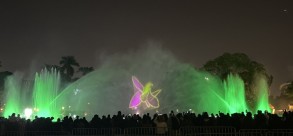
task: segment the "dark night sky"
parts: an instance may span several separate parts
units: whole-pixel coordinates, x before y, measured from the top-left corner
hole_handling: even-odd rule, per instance
[[[93,66],[97,64],[99,54],[106,52],[107,54],[124,52],[130,49],[137,49],[149,41],[153,41],[161,43],[164,48],[173,52],[180,60],[193,64],[197,67],[201,67],[205,62],[218,56],[226,52],[241,52],[245,53],[253,59],[263,64],[274,77],[274,82],[273,89],[277,91],[277,86],[281,83],[293,79],[293,0],[278,0],[272,1],[268,0],[240,1],[208,1],[204,0],[200,1],[195,0],[185,1],[142,0],[130,1],[123,0],[111,1],[90,1],[86,0],[74,1],[73,0],[67,1],[44,1],[40,1],[25,1],[21,2],[9,1],[0,1],[0,60],[3,66],[0,70],[21,71],[31,71],[31,69],[37,69],[44,64],[58,64],[61,56],[70,55],[74,55],[80,64],[84,66]]]

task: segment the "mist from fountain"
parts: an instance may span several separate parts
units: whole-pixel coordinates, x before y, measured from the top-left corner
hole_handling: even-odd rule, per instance
[[[5,95],[6,93],[4,116],[7,117],[13,113],[20,114],[24,114],[24,109],[30,109],[34,110],[34,115],[42,117],[61,117],[61,109],[56,107],[57,101],[53,101],[59,92],[60,90],[60,85],[61,81],[60,79],[60,75],[58,71],[54,69],[49,70],[43,69],[40,73],[36,73],[33,85],[28,82],[24,82],[22,75],[16,72],[14,75],[8,77],[5,81]]]
[[[7,117],[11,115],[13,113],[21,113],[22,104],[21,97],[22,92],[21,90],[22,82],[21,77],[22,77],[19,73],[15,73],[14,75],[7,77],[7,80],[6,78],[4,87],[5,101],[5,105],[4,116]]]
[[[127,113],[153,113],[157,112],[166,113],[175,110],[180,112],[189,110],[198,113],[204,112],[215,113],[222,112],[227,113],[242,112],[246,110],[255,112],[257,109],[262,110],[269,110],[268,96],[268,87],[264,80],[256,80],[255,83],[258,86],[256,95],[257,101],[256,110],[246,105],[247,101],[245,97],[245,88],[243,80],[236,74],[229,74],[227,79],[223,80],[216,76],[202,70],[197,69],[193,66],[179,61],[171,53],[156,46],[149,46],[140,50],[130,52],[123,54],[116,54],[102,58],[99,68],[70,84],[64,89],[60,90],[60,74],[55,70],[44,70],[36,74],[34,81],[34,86],[32,98],[25,99],[31,103],[36,110],[39,116],[50,116],[59,117],[63,114],[68,115],[93,116],[93,114],[105,115],[110,114],[116,114],[118,110]],[[155,97],[159,99],[160,107],[156,108],[147,108],[142,106],[135,110],[129,108],[129,103],[133,94],[132,76],[136,76],[142,84],[152,82],[152,89],[155,90],[161,89],[162,91]],[[10,109],[10,105],[16,105],[17,109],[7,110],[7,113],[16,112],[21,112],[21,108],[25,107],[17,105],[19,103],[18,98],[21,91],[18,87],[14,90],[15,83],[8,83],[12,81],[7,80],[6,86],[11,94],[7,95],[6,108]]]
[[[60,87],[61,81],[59,72],[55,69],[47,70],[48,69],[43,69],[40,73],[36,73],[35,76],[33,92],[33,98],[32,98],[34,106],[34,110],[38,111],[37,112],[37,115],[43,117],[52,117],[50,116],[56,117],[60,117],[61,115],[61,107],[56,107],[57,101],[53,101],[59,92],[60,91]]]
[[[172,54],[157,47],[148,47],[142,50],[125,54],[116,54],[105,59],[99,68],[78,80],[67,87],[62,92],[57,98],[64,105],[59,105],[59,107],[71,105],[69,110],[76,113],[95,113],[103,115],[110,114],[114,114],[119,110],[125,113],[132,113],[161,112],[166,113],[172,110],[186,111],[190,109],[198,113],[206,111],[212,113],[224,112],[229,113],[249,111],[255,112],[257,110],[248,107],[246,103],[244,81],[236,74],[231,74],[223,81],[218,77],[204,71],[196,69],[191,65],[179,62]],[[161,93],[157,96],[160,103],[160,107],[156,109],[151,109],[144,107],[139,107],[135,110],[129,108],[129,103],[133,94],[133,87],[131,78],[134,74],[143,83],[153,82],[153,90],[162,89]],[[256,97],[268,98],[263,93],[269,91],[264,87]],[[267,99],[259,99],[258,101],[264,105],[269,105]],[[257,106],[259,110],[271,110],[266,106]]]

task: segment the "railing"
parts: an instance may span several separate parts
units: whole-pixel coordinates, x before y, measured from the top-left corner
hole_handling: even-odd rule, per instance
[[[293,129],[241,129],[239,132],[239,136],[293,136]]]
[[[219,126],[215,127],[217,126],[208,127],[208,126],[206,127],[184,127],[180,129],[180,131],[182,135],[186,135],[190,136],[194,135],[207,136],[205,135],[214,136],[236,136],[237,132],[236,134],[236,129],[234,127],[230,127],[222,126],[224,127]]]
[[[118,128],[102,128],[98,129],[94,128],[76,128],[78,129],[73,129],[72,131],[72,135],[77,136],[86,135],[90,135],[101,136],[99,135],[107,136],[122,135],[124,135],[124,131],[122,129]]]
[[[13,132],[0,132],[0,136],[153,136],[157,135],[162,136],[293,136],[293,129],[242,129],[237,132],[235,128],[231,127],[183,127],[177,130],[169,128],[144,127],[137,127],[135,128],[127,128],[123,129],[117,128],[80,128],[74,129],[70,132],[62,131],[35,131]]]
[[[266,136],[268,131],[267,129],[243,129],[239,130],[239,136]]]
[[[20,132],[10,131],[9,133],[9,131],[2,134],[1,132],[0,136],[70,136],[71,134],[70,132],[62,131],[28,131]]]

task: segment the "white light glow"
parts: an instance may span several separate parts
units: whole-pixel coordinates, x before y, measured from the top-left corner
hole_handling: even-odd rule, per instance
[[[34,111],[30,108],[26,108],[24,111],[25,117],[27,119],[29,119],[31,116],[33,112]]]

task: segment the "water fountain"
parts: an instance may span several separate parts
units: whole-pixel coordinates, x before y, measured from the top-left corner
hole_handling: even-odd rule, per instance
[[[96,70],[83,77],[70,85],[58,96],[57,100],[66,100],[61,103],[67,105],[71,105],[71,111],[77,111],[80,113],[95,113],[104,115],[109,114],[114,114],[119,110],[128,113],[162,112],[167,113],[171,110],[185,111],[190,109],[198,113],[205,111],[213,113],[218,113],[218,111],[232,113],[236,112],[251,111],[256,112],[257,109],[262,110],[269,110],[267,99],[259,99],[258,103],[265,104],[256,108],[250,108],[246,103],[244,81],[236,74],[231,74],[223,81],[218,77],[204,71],[193,68],[193,66],[179,62],[171,53],[158,49],[148,48],[145,50],[129,54],[121,54],[107,58],[101,66]],[[159,99],[160,106],[155,108],[147,104],[141,104],[146,106],[137,107],[128,105],[134,96],[133,89],[133,76],[136,76],[144,86],[148,86],[148,84],[152,84],[153,91],[161,89],[160,93],[154,97]],[[264,86],[261,92],[257,94],[256,98],[268,98],[262,94],[268,91]],[[258,81],[257,84],[261,86],[264,84]]]
[[[5,107],[4,116],[7,117],[13,113],[20,114],[26,112],[23,110],[29,111],[27,110],[33,109],[36,115],[44,117],[52,116],[56,117],[60,117],[60,110],[56,106],[57,101],[53,101],[59,92],[60,90],[60,74],[54,69],[49,70],[45,69],[40,72],[41,73],[36,73],[33,86],[24,83],[22,77],[17,73],[12,76],[8,77],[5,83],[6,103]]]
[[[92,116],[94,114],[106,115],[109,114],[116,114],[119,110],[125,113],[134,113],[138,112],[143,113],[148,112],[152,113],[157,112],[162,112],[167,113],[171,110],[183,111],[190,110],[199,113],[206,111],[211,113],[226,112],[230,113],[241,112],[247,110],[255,112],[257,109],[262,110],[270,110],[268,105],[268,88],[263,78],[256,81],[257,91],[256,96],[257,102],[255,110],[246,105],[244,81],[236,74],[229,74],[227,78],[223,81],[218,77],[204,71],[195,68],[188,64],[182,63],[175,58],[171,53],[156,47],[149,47],[142,50],[125,54],[119,54],[104,58],[100,67],[94,71],[84,76],[78,80],[72,83],[60,91],[60,76],[56,70],[44,70],[35,76],[34,82],[33,97],[25,101],[31,101],[33,107],[39,116],[49,116],[60,117],[61,113],[68,115]],[[24,106],[14,106],[19,108],[10,110],[10,105],[20,103],[16,101],[19,96],[18,92],[22,92],[20,88],[13,89],[13,86],[8,78],[6,86],[8,92],[13,94],[7,95],[6,116],[12,112],[21,112]],[[144,106],[131,107],[129,104],[133,96],[133,76],[140,80],[144,87],[152,90],[145,90],[140,92],[148,92],[138,97],[144,104]],[[151,105],[149,101],[154,99],[160,103]],[[154,95],[151,99],[147,98],[149,94]],[[158,94],[155,91],[161,89]]]
[[[4,116],[7,117],[11,115],[13,113],[21,113],[21,94],[22,91],[20,91],[21,89],[22,84],[21,75],[20,77],[19,73],[15,73],[14,75],[7,78],[5,82],[5,88],[6,102]]]
[[[55,69],[54,69],[49,70],[45,69],[40,72],[40,74],[36,72],[34,83],[33,94],[33,98],[32,98],[34,106],[34,110],[38,111],[37,115],[39,116],[46,117],[54,116],[52,117],[60,117],[61,115],[61,108],[60,108],[56,106],[57,102],[58,101],[53,101],[59,92],[60,90],[60,82],[61,84],[60,76],[59,72]]]

